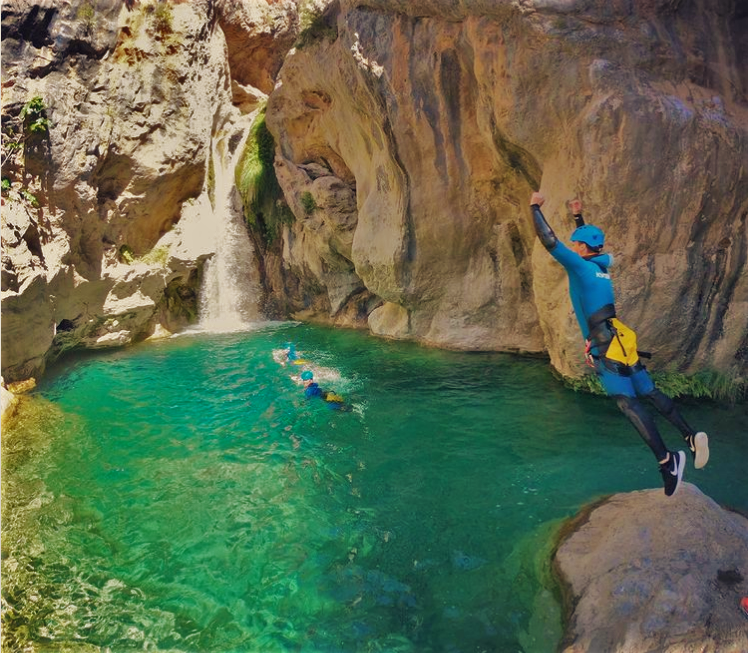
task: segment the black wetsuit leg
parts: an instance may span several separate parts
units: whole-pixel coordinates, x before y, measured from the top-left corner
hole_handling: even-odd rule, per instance
[[[656,387],[651,393],[644,395],[666,419],[680,431],[685,441],[688,441],[689,436],[695,435],[695,432],[688,424],[677,409],[674,401],[658,389]]]
[[[653,418],[644,408],[639,401],[635,398],[622,395],[614,395],[619,408],[634,426],[642,438],[652,451],[657,459],[658,462],[664,460],[668,456],[668,451],[660,435]]]

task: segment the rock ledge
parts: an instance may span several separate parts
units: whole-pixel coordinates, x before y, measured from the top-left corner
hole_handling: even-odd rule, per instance
[[[659,489],[615,495],[586,512],[577,528],[560,543],[554,558],[554,567],[568,588],[568,622],[562,649],[565,653],[608,651],[631,653],[658,651],[665,653],[728,653],[748,650],[748,622],[739,610],[740,597],[748,594],[748,520],[739,514],[723,509],[692,484],[684,484],[676,496],[667,499]]]

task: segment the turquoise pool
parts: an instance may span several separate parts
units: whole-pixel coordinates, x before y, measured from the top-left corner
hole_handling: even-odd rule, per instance
[[[576,394],[558,385],[544,360],[489,354],[454,353],[376,339],[363,333],[281,323],[234,335],[191,334],[104,354],[81,356],[54,369],[24,407],[12,431],[3,435],[3,619],[7,644],[67,642],[82,649],[219,652],[553,652],[561,633],[560,617],[547,558],[559,522],[602,494],[660,486],[660,477],[647,449],[610,400]],[[720,502],[748,510],[743,466],[748,458],[748,408],[681,402],[685,416],[712,435],[712,461],[702,472],[688,468],[686,479]],[[305,400],[297,368],[278,364],[278,353],[291,340],[312,365],[321,386],[344,395],[350,412],[330,411],[322,400]],[[663,434],[674,447],[680,442],[673,429],[663,423]]]

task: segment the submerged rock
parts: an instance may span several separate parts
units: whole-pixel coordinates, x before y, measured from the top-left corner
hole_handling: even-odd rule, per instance
[[[748,623],[739,608],[740,597],[748,594],[748,520],[739,514],[723,509],[692,484],[685,484],[674,497],[666,498],[660,489],[615,495],[590,511],[580,526],[560,544],[555,555],[556,570],[567,584],[570,613],[563,650],[567,653],[602,651],[693,653],[748,651]]]

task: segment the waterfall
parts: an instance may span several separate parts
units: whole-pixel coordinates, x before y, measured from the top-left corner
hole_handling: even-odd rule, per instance
[[[235,168],[241,156],[250,131],[248,125],[213,139],[212,154],[215,186],[212,221],[215,233],[215,254],[205,263],[199,306],[199,324],[201,329],[216,332],[227,332],[248,329],[254,323],[262,319],[258,305],[261,294],[261,287],[255,251],[244,222],[241,198],[234,182]],[[233,152],[229,146],[240,139]]]

